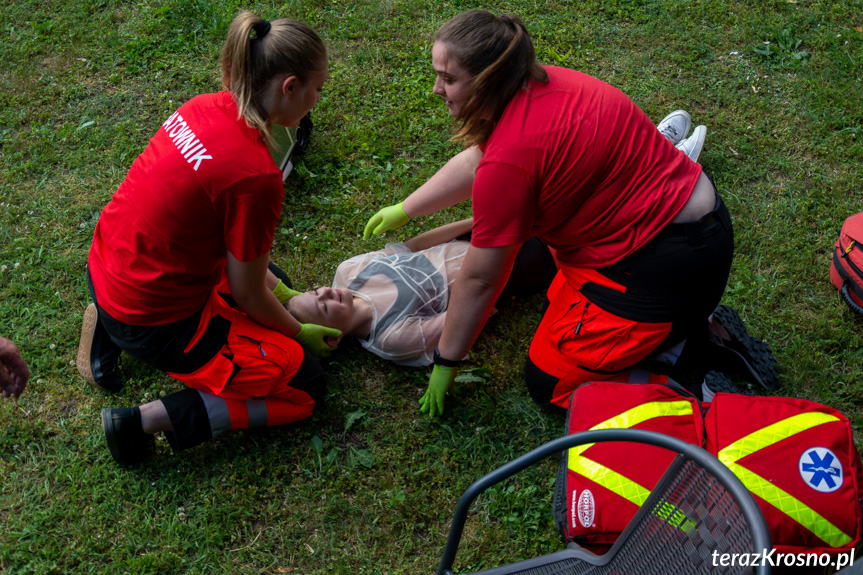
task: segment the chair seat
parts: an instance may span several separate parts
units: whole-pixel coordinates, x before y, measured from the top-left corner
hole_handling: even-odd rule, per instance
[[[452,575],[452,565],[469,505],[479,493],[550,454],[575,445],[600,441],[629,441],[660,446],[678,453],[647,499],[606,554],[598,555],[574,545],[557,552],[478,572],[483,575],[523,574],[538,575],[570,574],[575,575],[623,574],[630,575],[693,575],[719,573],[770,573],[769,566],[759,565],[757,569],[739,565],[728,568],[717,564],[717,556],[738,553],[760,553],[772,549],[766,523],[752,496],[734,475],[714,457],[700,448],[661,434],[639,430],[610,429],[578,433],[548,443],[485,476],[465,491],[457,507],[444,555],[438,571],[439,575]]]
[[[600,573],[603,571],[596,571],[597,567],[586,562],[579,557],[580,550],[573,549],[565,549],[550,554],[474,573],[473,575],[578,575],[590,573]]]

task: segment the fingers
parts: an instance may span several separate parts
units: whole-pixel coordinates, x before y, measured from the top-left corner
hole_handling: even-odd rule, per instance
[[[15,380],[13,378],[13,384],[10,390],[3,389],[3,393],[4,397],[11,397],[16,399],[20,397],[24,390],[26,386],[26,380],[21,379]]]
[[[433,405],[432,411],[436,411],[434,409],[435,406],[437,408],[436,412],[431,415],[442,416],[444,411],[444,396],[442,395],[435,398],[436,400],[436,405]]]
[[[312,353],[317,359],[324,359],[329,358],[332,354],[337,348],[336,346],[332,346],[326,343],[320,346],[316,346]]]
[[[437,397],[431,390],[427,390],[424,395],[420,398],[419,402],[421,406],[420,413],[428,413],[430,417],[441,416],[443,413],[444,397]]]
[[[317,350],[318,357],[327,358],[331,356],[333,352],[337,349],[337,344],[333,344],[327,341],[327,338],[322,338],[320,346],[316,346]]]
[[[19,397],[23,391],[25,387],[30,374],[28,367],[22,358],[18,349],[10,340],[0,337],[0,387],[3,397]]]
[[[26,377],[22,377],[19,375],[6,369],[4,365],[0,363],[0,392],[4,398],[12,397],[17,398],[21,395],[26,385]]]
[[[379,211],[378,213],[371,217],[366,225],[364,230],[363,239],[366,240],[373,234],[378,235],[377,230],[378,226],[383,222],[383,218]]]

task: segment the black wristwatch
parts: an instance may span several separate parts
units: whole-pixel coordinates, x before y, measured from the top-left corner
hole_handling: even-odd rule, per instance
[[[433,356],[434,360],[434,364],[437,365],[448,368],[455,368],[460,366],[461,362],[460,360],[452,360],[441,357],[439,350],[435,348]]]

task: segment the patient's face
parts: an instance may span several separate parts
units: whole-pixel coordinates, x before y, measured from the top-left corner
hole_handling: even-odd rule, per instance
[[[303,323],[311,323],[337,329],[344,331],[350,324],[354,314],[353,295],[350,290],[321,287],[294,297],[289,302],[289,310]]]

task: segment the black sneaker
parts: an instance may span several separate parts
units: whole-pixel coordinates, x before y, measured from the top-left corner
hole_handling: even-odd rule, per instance
[[[749,335],[741,319],[735,310],[725,305],[720,305],[713,312],[713,322],[723,328],[729,335],[728,339],[718,336],[711,330],[709,338],[712,344],[710,352],[714,363],[750,382],[774,391],[780,387],[778,363],[769,346],[764,342]]]
[[[104,408],[101,413],[103,429],[109,450],[114,460],[119,464],[129,466],[143,462],[151,454],[155,441],[153,435],[148,434],[143,431],[139,406],[127,408]]]
[[[95,305],[91,303],[85,310],[76,362],[77,369],[82,377],[93,386],[106,391],[113,392],[119,391],[122,387],[122,381],[117,370],[117,361],[121,353],[120,349],[116,346],[98,320],[98,311]]]
[[[304,154],[310,143],[311,139],[311,135],[313,128],[313,123],[309,112],[301,120],[296,132],[296,144],[292,151],[292,155],[296,155],[298,156]]]
[[[724,373],[715,370],[707,373],[702,384],[702,400],[706,402],[712,401],[716,393],[731,393],[751,396],[755,394],[751,390],[747,389],[740,390]]]

